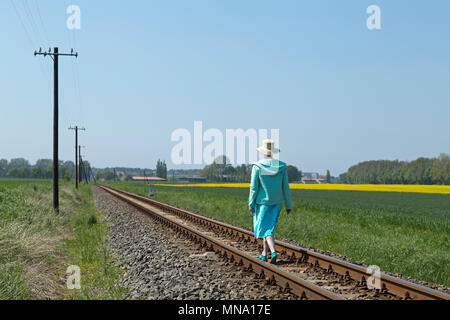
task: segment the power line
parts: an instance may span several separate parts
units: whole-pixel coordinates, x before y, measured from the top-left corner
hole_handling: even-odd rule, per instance
[[[31,47],[31,48],[35,48],[36,46],[32,36],[30,34],[22,16],[19,11],[13,0],[10,0],[11,7],[12,7],[21,25],[27,39]],[[46,72],[42,61],[39,64],[42,73],[47,80],[47,83],[50,84],[50,80],[48,72]]]
[[[28,40],[33,48],[34,46],[35,48],[35,44],[33,40],[31,39],[33,39],[30,35],[30,34],[27,29],[19,12],[13,0],[10,0],[10,2],[20,22]]]
[[[40,7],[38,3],[38,0],[35,0],[35,6],[37,10],[39,20],[43,30],[45,38],[47,42],[46,45],[50,44],[50,43],[47,31],[44,23],[42,17]]]
[[[30,23],[32,30],[34,30],[37,35],[37,39],[41,42],[41,38],[42,38],[38,27],[35,21],[29,6],[27,0],[22,0],[22,6],[26,15],[28,16],[28,19]]]

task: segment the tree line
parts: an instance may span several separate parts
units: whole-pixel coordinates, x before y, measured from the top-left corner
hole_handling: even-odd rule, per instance
[[[349,168],[347,172],[340,175],[340,182],[351,184],[418,184],[429,185],[433,184],[444,185],[450,185],[450,155],[446,154],[442,154],[436,158],[424,158],[422,157],[410,162],[394,160],[395,161],[386,160],[368,161],[362,162]]]
[[[230,164],[226,156],[219,156],[214,160],[212,164],[206,166],[200,171],[199,175],[202,177],[206,177],[208,182],[230,182],[241,183],[250,182],[251,177],[252,165],[241,164],[241,165],[234,167]],[[297,167],[290,165],[286,167],[289,182],[296,182],[301,179],[302,173]]]
[[[17,178],[45,179],[49,179],[53,178],[53,160],[49,159],[38,159],[35,164],[31,165],[29,161],[23,158],[14,158],[9,161],[6,159],[0,159],[0,177]],[[69,180],[75,177],[75,166],[73,161],[65,161],[59,160],[59,177]],[[88,161],[83,161],[83,165],[87,173],[90,172],[90,165]]]
[[[126,181],[130,181],[133,179],[133,175],[147,176],[148,177],[155,175],[161,178],[167,179],[168,174],[167,173],[167,166],[165,162],[158,159],[156,166],[156,169],[151,169],[127,168],[123,167],[119,168],[93,169],[96,173],[95,178],[101,180],[114,180],[119,179],[117,171],[125,172],[126,173],[122,179]]]

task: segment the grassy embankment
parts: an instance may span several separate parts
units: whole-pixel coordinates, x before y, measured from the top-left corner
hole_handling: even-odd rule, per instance
[[[50,180],[28,180],[0,179],[0,299],[108,299],[121,298],[125,291],[116,285],[120,272],[118,268],[112,264],[110,255],[103,245],[108,233],[107,226],[94,206],[90,186],[82,185],[79,192],[75,192],[73,185],[61,182],[60,191],[60,214],[55,214],[52,208],[52,185]],[[78,265],[81,270],[81,290],[69,290],[66,286],[66,270],[69,265]]]
[[[292,239],[304,245],[341,254],[367,264],[380,266],[383,270],[403,274],[418,279],[450,286],[450,195],[398,192],[331,191],[326,190],[292,190],[294,211],[289,217],[282,213],[275,235]],[[247,209],[248,190],[239,188],[171,187],[167,186],[155,186],[155,199],[201,212],[210,216],[238,225],[251,228],[252,221]],[[115,182],[115,186],[144,195],[148,194],[148,187],[144,183],[128,182]]]

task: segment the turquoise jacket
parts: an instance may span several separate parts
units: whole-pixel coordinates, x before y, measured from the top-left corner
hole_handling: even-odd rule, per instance
[[[250,209],[254,209],[256,204],[271,205],[282,204],[284,199],[285,209],[292,209],[292,205],[290,189],[287,176],[286,165],[284,162],[274,159],[264,159],[252,165],[251,181],[249,199],[248,201]]]

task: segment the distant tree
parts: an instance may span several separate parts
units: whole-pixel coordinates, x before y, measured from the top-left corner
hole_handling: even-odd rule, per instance
[[[168,181],[169,183],[174,184],[178,183],[178,180],[173,176],[169,176]]]
[[[13,168],[8,171],[7,176],[13,178],[30,178],[31,174],[31,169],[28,167],[24,166],[24,167],[17,168]]]
[[[299,181],[301,177],[300,176],[298,168],[294,166],[290,165],[289,164],[286,168],[288,177],[288,180],[291,184],[291,182],[295,182]]]
[[[161,163],[160,159],[158,159],[156,167],[156,176],[158,177],[162,177],[162,170]]]
[[[58,163],[58,172],[59,178],[63,178],[65,173],[66,168],[64,166],[64,162],[61,160],[59,160]]]
[[[343,183],[344,184],[348,183],[347,177],[347,173],[343,173],[339,175],[339,183]]]
[[[327,183],[331,183],[331,175],[329,170],[327,170],[326,175],[326,181]]]
[[[166,167],[165,161],[160,161],[162,160],[158,159],[156,167],[156,176],[162,178],[167,179],[167,165]]]
[[[126,174],[124,178],[125,181],[131,181],[133,177],[131,176],[133,175],[127,174]]]
[[[233,175],[236,171],[236,170],[233,166],[229,165],[228,165],[223,168],[223,173],[227,175]]]
[[[7,177],[13,178],[17,178],[19,176],[18,172],[18,168],[11,168],[13,169],[9,169],[9,171],[7,173]]]
[[[214,161],[212,164],[206,166],[200,170],[199,175],[202,177],[206,177],[208,182],[219,182],[224,180],[224,176],[227,175],[227,182],[249,182],[251,173],[251,165],[240,164],[240,166],[232,167],[230,163],[225,166],[221,168],[219,164]]]
[[[25,166],[18,169],[18,178],[30,178],[31,172],[31,171],[30,167],[26,166]]]
[[[238,178],[237,182],[249,182],[250,180],[252,166],[251,165],[247,165],[243,164],[241,166],[237,167],[237,174]]]
[[[382,160],[362,162],[349,168],[345,174],[340,175],[340,183],[367,184],[446,184],[450,185],[450,155],[442,154],[437,158],[428,159],[422,157],[409,162],[396,160],[394,161]]]
[[[70,180],[69,170],[67,169],[65,170],[64,179],[66,181],[70,181],[71,179]]]
[[[5,159],[0,159],[0,177],[5,176],[19,178],[49,179],[53,177],[53,161],[49,159],[38,159],[32,167],[27,160],[22,158],[14,158],[9,162]],[[74,176],[74,163],[71,161],[67,161],[65,162],[60,160],[58,163],[59,167],[59,177],[63,178],[68,170],[70,178]]]
[[[31,169],[31,178],[37,179],[42,178],[43,178],[43,169],[39,168],[41,167],[35,166]]]
[[[70,178],[74,178],[75,176],[75,166],[74,162],[70,161],[66,161],[63,163],[63,167],[65,171],[67,170]],[[86,163],[88,162],[86,161],[85,161]]]
[[[10,160],[8,167],[9,169],[18,168],[16,169],[23,167],[29,167],[30,165],[28,161],[26,159],[22,158],[15,158]]]
[[[226,171],[231,171],[230,167],[232,167],[229,159],[224,155],[220,155],[215,158],[213,162],[214,168],[214,169],[218,171],[219,175],[218,177],[220,181],[224,181],[224,175]]]
[[[49,179],[53,178],[53,169],[52,167],[48,167],[44,169],[42,174],[41,178]]]
[[[43,169],[47,168],[48,167],[52,167],[53,165],[53,160],[49,159],[38,159],[36,162],[35,167],[37,167]]]
[[[97,172],[96,179],[100,180],[104,180],[108,181],[116,179],[113,171],[103,171],[98,173]]]
[[[165,162],[166,161],[163,161],[162,166],[162,178],[167,179],[167,166]]]
[[[8,172],[8,160],[4,159],[1,159],[0,162],[0,177],[5,177]]]
[[[89,161],[83,161],[82,164],[82,170],[81,175],[82,173],[82,179],[85,179],[90,180],[91,167]],[[113,179],[115,179],[115,176],[113,172]]]
[[[207,165],[200,171],[200,176],[205,177],[206,177],[209,182],[219,182],[221,178],[221,174],[219,169],[216,163],[215,162],[211,163],[213,164]]]

